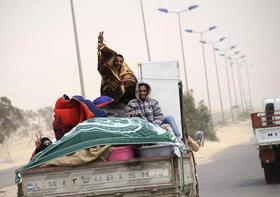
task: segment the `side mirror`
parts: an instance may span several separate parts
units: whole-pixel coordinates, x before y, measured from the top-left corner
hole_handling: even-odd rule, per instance
[[[195,140],[199,145],[201,147],[205,146],[204,145],[204,132],[202,131],[195,131],[194,136]]]

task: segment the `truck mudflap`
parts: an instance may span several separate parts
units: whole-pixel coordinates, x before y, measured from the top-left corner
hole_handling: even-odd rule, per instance
[[[260,146],[259,151],[259,157],[262,163],[266,163],[266,164],[274,162],[276,158],[276,154],[275,151],[274,151],[272,146]]]
[[[195,196],[195,181],[192,156],[189,153],[181,158],[173,157],[141,158],[128,161],[108,162],[97,162],[81,166],[71,167],[55,167],[37,168],[25,170],[21,173],[22,181],[19,185],[19,196],[103,196],[125,196],[129,197],[138,196]]]

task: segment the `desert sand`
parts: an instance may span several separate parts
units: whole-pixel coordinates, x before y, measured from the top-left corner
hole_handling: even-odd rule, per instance
[[[224,150],[232,146],[244,143],[252,140],[253,136],[250,120],[242,121],[229,124],[225,126],[216,128],[216,133],[219,139],[220,140],[215,142],[206,140],[204,146],[199,151],[195,153],[196,160],[199,165],[207,162],[211,162],[214,156],[218,154]],[[35,147],[34,143],[35,137],[34,135],[34,139],[29,137],[30,138],[15,137],[8,140],[4,149],[1,150],[0,159],[0,170],[22,165],[28,162],[33,151]],[[16,185],[6,188],[0,188],[0,197],[12,197],[16,196]],[[9,150],[10,157],[11,162],[7,156],[7,150]]]
[[[21,136],[11,136],[7,141],[2,147],[0,151],[0,170],[23,165],[27,163],[30,159],[32,154],[35,149],[35,143],[36,135],[35,133],[32,135],[27,137]],[[47,131],[42,134],[42,136],[46,136],[50,138],[50,139],[54,138],[53,132],[51,131]]]
[[[198,165],[201,164],[208,162],[211,162],[213,157],[229,147],[247,142],[252,141],[253,139],[253,131],[252,129],[250,120],[245,120],[247,121],[242,121],[235,123],[231,123],[225,126],[216,128],[216,132],[217,136],[219,139],[219,141],[206,141],[203,147],[197,152],[195,154]]]

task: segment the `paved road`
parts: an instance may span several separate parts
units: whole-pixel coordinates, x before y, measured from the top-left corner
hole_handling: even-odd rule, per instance
[[[226,150],[214,158],[213,162],[201,165],[198,167],[200,188],[200,197],[216,197],[220,196],[227,197],[280,197],[280,184],[266,185],[264,178],[263,169],[261,168],[258,156],[257,150],[253,144],[243,144],[241,145],[234,146]]]
[[[9,168],[4,170],[0,170],[0,191],[3,188],[11,186],[15,184],[15,170],[19,168],[20,167],[12,167],[14,168]]]

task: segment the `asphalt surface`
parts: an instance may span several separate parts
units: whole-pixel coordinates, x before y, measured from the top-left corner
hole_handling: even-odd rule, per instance
[[[200,197],[270,197],[280,197],[280,184],[275,184],[267,185],[264,178],[264,174],[259,161],[258,154],[256,147],[252,144],[243,144],[234,146],[224,151],[215,157],[213,158],[213,162],[208,163],[198,166],[198,175],[200,191]]]
[[[20,167],[12,167],[14,168],[9,168],[4,170],[0,170],[0,192],[1,190],[1,189],[7,187],[11,186],[15,184],[15,170],[19,168]]]

